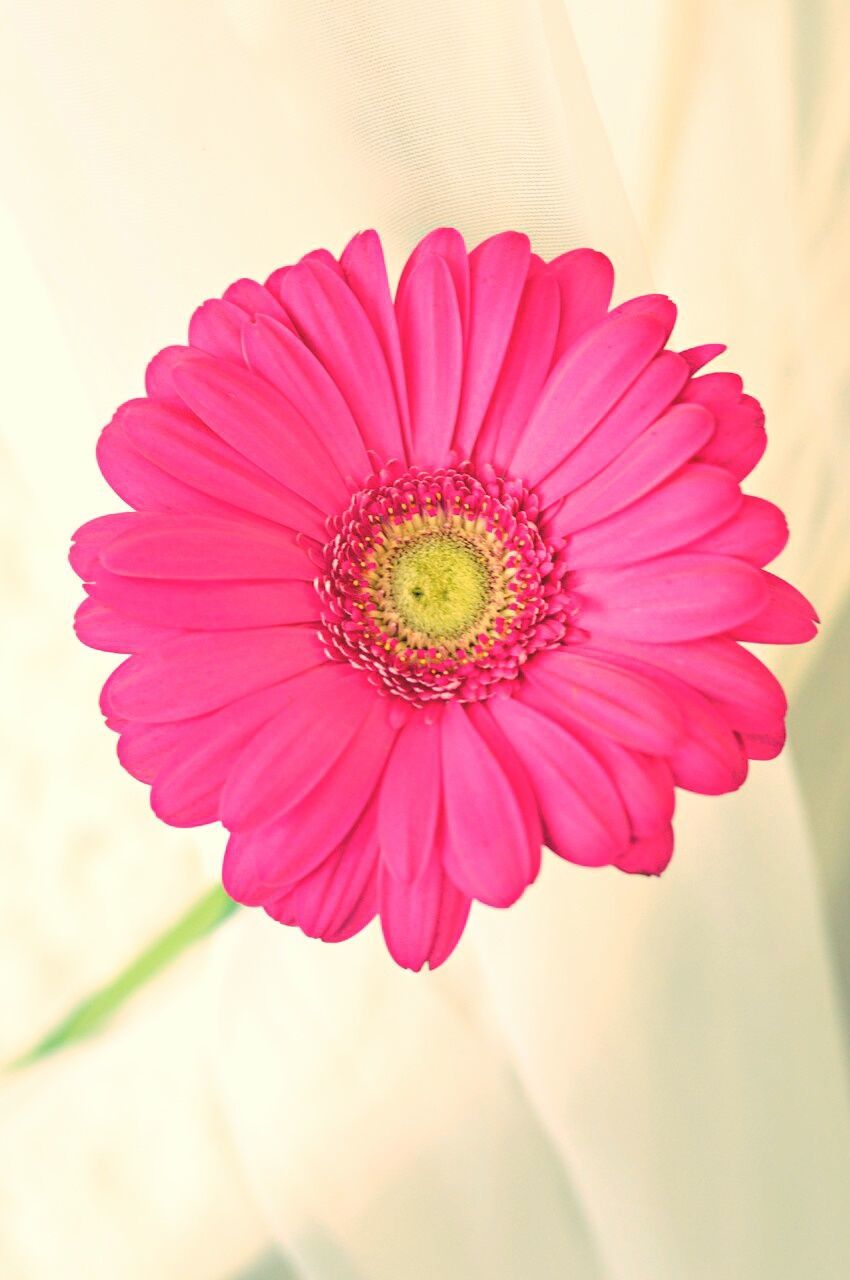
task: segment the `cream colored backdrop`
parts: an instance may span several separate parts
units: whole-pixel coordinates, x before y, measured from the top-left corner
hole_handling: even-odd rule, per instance
[[[4,275],[1,555],[4,677],[0,1054],[12,1056],[211,882],[222,843],[217,832],[171,832],[150,816],[143,789],[120,772],[95,702],[109,660],[77,648],[68,626],[79,589],[63,562],[69,531],[112,501],[93,464],[95,436],[117,402],[139,392],[145,356],[181,335],[193,305],[242,274],[258,275],[320,243],[337,250],[357,227],[378,226],[396,266],[415,237],[440,221],[458,224],[472,241],[509,224],[528,230],[543,254],[590,242],[616,259],[621,296],[653,283],[681,301],[681,343],[720,339],[767,408],[772,444],[754,484],[789,509],[793,538],[783,565],[817,602],[827,621],[822,641],[777,663],[793,692],[793,754],[756,767],[743,794],[680,804],[677,858],[657,884],[553,864],[512,913],[477,912],[459,954],[438,975],[414,977],[391,968],[374,930],[342,949],[317,945],[245,912],[149,990],[102,1038],[4,1083],[0,1097],[0,1274],[12,1280],[217,1280],[247,1274],[333,1280],[843,1280],[850,1272],[850,1118],[846,1089],[848,756],[849,397],[850,17],[845,0],[155,0],[145,4],[3,0],[0,255]]]

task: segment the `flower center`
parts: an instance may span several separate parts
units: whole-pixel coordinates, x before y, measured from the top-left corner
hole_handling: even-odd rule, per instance
[[[467,701],[488,696],[496,682],[514,676],[531,652],[560,641],[566,629],[565,597],[559,588],[564,566],[543,539],[536,524],[537,502],[519,483],[502,480],[488,467],[478,477],[466,466],[430,472],[389,468],[372,478],[334,525],[334,536],[325,548],[326,574],[316,582],[322,603],[322,635],[329,649],[372,674],[391,692],[420,706],[429,700],[457,697]]]
[[[484,558],[470,539],[451,533],[431,532],[417,535],[400,544],[399,552],[389,559],[389,589],[401,623],[412,633],[418,633],[424,642],[460,637],[479,620],[485,608],[489,592],[489,577]]]

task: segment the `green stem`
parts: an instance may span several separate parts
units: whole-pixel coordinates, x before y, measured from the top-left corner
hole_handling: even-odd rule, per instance
[[[216,886],[199,899],[186,913],[147,947],[111,981],[85,999],[31,1048],[9,1065],[9,1069],[20,1069],[97,1031],[137,991],[189,947],[215,929],[236,910],[237,904],[228,897],[220,886]]]

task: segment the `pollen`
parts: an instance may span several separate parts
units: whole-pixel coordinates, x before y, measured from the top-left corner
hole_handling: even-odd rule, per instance
[[[569,624],[562,582],[565,567],[538,530],[536,499],[520,483],[498,478],[490,467],[478,476],[467,465],[433,472],[385,469],[355,495],[348,510],[335,521],[332,539],[325,548],[326,573],[316,583],[322,602],[322,635],[329,650],[367,672],[389,692],[420,705],[434,699],[476,700],[489,696],[499,682],[514,677],[532,652],[561,641]]]

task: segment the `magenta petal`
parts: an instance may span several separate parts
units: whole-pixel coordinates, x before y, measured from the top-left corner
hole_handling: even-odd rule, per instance
[[[257,315],[268,315],[285,323],[286,318],[285,313],[278,300],[267,287],[249,278],[241,278],[228,287],[223,294],[223,300],[236,305],[247,317],[252,318]]]
[[[529,268],[530,244],[526,235],[510,231],[495,235],[478,245],[469,256],[470,286],[469,322],[466,343],[464,383],[455,437],[455,447],[462,458],[471,456],[483,419],[501,371]]]
[[[545,272],[558,283],[560,298],[560,320],[553,360],[557,361],[584,333],[605,318],[614,286],[614,269],[609,259],[603,254],[589,248],[579,248],[568,252],[552,260]]]
[[[163,643],[181,634],[179,630],[164,627],[127,617],[87,597],[75,612],[74,629],[81,642],[94,649],[124,654],[137,653]]]
[[[218,819],[221,790],[241,751],[263,725],[267,723],[287,701],[286,683],[250,694],[211,713],[180,724],[179,751],[158,771],[151,795],[151,805],[158,817],[174,826],[195,826]]]
[[[714,554],[736,556],[761,568],[774,559],[784,548],[788,539],[788,526],[784,514],[774,504],[759,497],[745,495],[739,509],[730,519],[711,531],[703,534],[693,545],[692,550]]]
[[[287,891],[287,908],[294,921],[309,937],[330,938],[344,928],[357,908],[375,875],[378,857],[377,825],[376,820],[377,807],[373,800],[367,807],[340,847],[332,853],[317,867]],[[276,914],[273,904],[264,903],[271,916]]]
[[[123,406],[101,433],[96,450],[98,465],[108,484],[130,506],[141,511],[185,511],[227,515],[233,512],[226,504],[171,475],[149,461],[131,439],[122,419],[127,406]]]
[[[580,443],[634,381],[663,345],[664,328],[650,317],[639,315],[609,318],[591,330],[569,349],[555,366],[531,415],[511,463],[511,470],[529,484],[536,485],[557,468],[566,455]],[[542,496],[547,497],[545,486],[541,486]]]
[[[680,354],[687,362],[692,372],[696,372],[721,354],[727,349],[725,344],[704,344],[683,350]]]
[[[277,320],[266,316],[260,316],[243,328],[242,340],[245,357],[250,367],[275,387],[332,454],[343,477],[351,475],[362,481],[373,469],[362,438],[350,410],[337,386],[322,364],[296,334]]]
[[[794,587],[781,578],[762,570],[761,578],[766,590],[766,599],[761,609],[736,625],[730,624],[735,638],[742,641],[781,644],[804,643],[816,636],[818,617],[808,600]]]
[[[587,571],[575,574],[574,589],[582,604],[579,624],[594,637],[610,635],[651,642],[685,641],[724,632],[754,617],[764,605],[767,593],[759,570],[731,558],[685,554],[674,554],[620,569]]]
[[[409,461],[421,465],[438,466],[443,463],[449,450],[457,416],[463,372],[463,339],[457,297],[449,270],[444,260],[434,255],[424,255],[399,288],[396,306],[406,380],[410,419]]]
[[[595,477],[618,458],[672,403],[687,379],[687,366],[681,358],[671,351],[663,351],[652,360],[624,394],[591,432],[546,479],[545,485],[549,503],[558,501]]]
[[[427,961],[432,970],[442,964],[459,940],[469,912],[470,898],[459,891],[442,869],[440,857],[434,855],[416,880],[409,882],[397,880],[386,865],[382,866],[379,875],[379,891],[381,924],[389,951],[400,966],[418,972]]]
[[[655,488],[691,459],[713,430],[713,418],[703,406],[677,405],[659,418],[594,477],[570,493],[551,516],[552,527],[559,535],[586,528],[624,509]]]
[[[470,283],[469,258],[463,238],[457,230],[443,227],[433,230],[420,240],[413,250],[404,266],[398,283],[397,294],[403,289],[410,274],[426,256],[437,255],[445,261],[453,280],[457,296],[463,332],[467,332],[469,317]]]
[[[527,769],[540,806],[546,837],[554,852],[570,861],[591,866],[605,865],[614,861],[629,839],[628,820],[618,793],[607,772],[587,748],[573,735],[546,715],[517,698],[493,700],[493,715],[516,748]]]
[[[677,309],[675,304],[668,296],[661,294],[647,294],[632,298],[620,304],[611,310],[611,315],[634,315],[641,314],[651,316],[664,326],[666,343],[673,329],[677,315]]]
[[[173,382],[173,369],[191,354],[189,346],[173,345],[160,350],[148,363],[145,375],[145,388],[147,396],[154,401],[182,408],[183,402]]]
[[[138,514],[129,527],[112,539],[101,554],[100,561],[107,570],[125,576],[160,579],[208,580],[223,579],[290,579],[313,580],[316,568],[294,534],[284,529],[266,528],[240,521],[195,515],[175,515],[156,517],[153,522]]]
[[[409,427],[409,413],[407,405],[404,372],[398,328],[380,239],[374,230],[367,230],[354,236],[341,255],[340,264],[350,287],[360,303],[377,336],[385,356],[395,392],[403,436]]]
[[[382,459],[404,458],[404,450],[397,404],[385,356],[377,336],[361,304],[342,276],[322,264],[302,263],[290,270],[282,284],[283,302],[299,333],[332,377],[350,408],[366,447],[375,450]]]
[[[729,638],[719,636],[677,644],[639,644],[627,639],[614,641],[609,638],[604,645],[607,650],[613,649],[622,661],[637,661],[646,673],[661,672],[676,676],[711,699],[721,702],[732,717],[731,722],[735,728],[756,729],[781,721],[787,709],[787,701],[779,682],[757,657]]]
[[[534,849],[512,779],[503,761],[497,757],[474,725],[465,707],[456,702],[447,706],[440,722],[442,749],[446,838],[445,867],[457,887],[466,894],[494,906],[507,906],[518,898],[536,874],[540,848]]]
[[[575,569],[624,565],[650,559],[686,546],[728,521],[741,506],[742,497],[737,483],[726,470],[701,464],[687,464],[671,478],[619,512],[575,533],[570,541],[570,563]]]
[[[210,355],[237,362],[241,360],[241,330],[246,317],[244,312],[232,303],[217,299],[213,299],[204,303],[194,313],[189,324],[189,341],[191,346]]]
[[[174,372],[175,383],[188,406],[221,438],[266,473],[324,511],[337,511],[347,503],[348,492],[329,452],[285,398],[250,370],[204,357],[196,357],[177,367]]]
[[[174,477],[198,493],[199,504],[187,504],[184,510],[210,510],[233,515],[244,513],[277,523],[324,541],[326,516],[305,499],[284,487],[220,438],[188,411],[181,400],[179,407],[144,400],[129,403],[122,411],[121,425],[128,441],[136,452],[162,472]],[[182,510],[173,502],[168,504],[169,509]]]
[[[379,836],[382,857],[397,880],[409,882],[417,878],[432,853],[441,809],[442,783],[439,728],[420,713],[412,716],[401,729],[381,783],[379,811]]]
[[[633,874],[660,875],[670,862],[674,849],[673,827],[669,826],[651,836],[633,840],[616,864],[620,870]]]
[[[294,885],[310,873],[348,837],[372,798],[396,732],[389,723],[385,700],[373,697],[371,706],[347,746],[307,795],[281,816],[268,823],[234,835],[229,842],[225,863],[225,886],[235,897],[239,896],[226,882],[230,875],[241,893],[256,895],[254,901],[264,901],[273,896],[274,890]]]
[[[224,631],[318,621],[319,606],[317,594],[311,582],[293,580],[272,582],[227,581],[164,581],[125,577],[104,570],[85,588],[92,598],[138,620],[172,628],[199,631]]]
[[[776,758],[784,748],[787,735],[784,721],[779,721],[772,730],[759,732],[745,732],[738,735],[748,758],[756,760],[770,760]]]
[[[634,749],[660,755],[670,753],[683,731],[676,704],[652,681],[616,665],[616,661],[607,661],[585,656],[574,650],[556,650],[536,656],[526,667],[522,697],[544,712],[550,704],[552,716],[608,736]]]
[[[685,735],[670,758],[676,785],[699,794],[721,794],[738,789],[747,777],[747,757],[736,734],[732,730],[723,714],[698,692],[683,685],[678,687],[671,680],[670,691],[676,696],[685,725]]]
[[[261,825],[286,812],[314,790],[349,746],[377,697],[362,675],[342,664],[328,663],[295,676],[287,682],[281,709],[241,754],[228,780],[222,799],[222,822],[231,830],[240,831]]]
[[[327,662],[313,628],[287,627],[255,630],[183,635],[121,663],[103,688],[106,713],[131,720],[154,721],[176,721],[203,714],[258,689],[267,688],[300,672]]]
[[[514,329],[474,451],[476,458],[483,462],[492,462],[497,468],[504,469],[515,451],[530,413],[540,394],[551,366],[560,313],[559,296],[556,281],[546,273],[528,278],[519,306]]]

